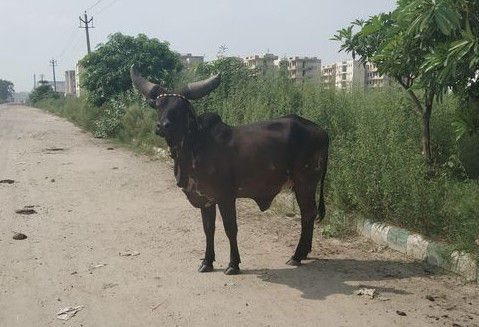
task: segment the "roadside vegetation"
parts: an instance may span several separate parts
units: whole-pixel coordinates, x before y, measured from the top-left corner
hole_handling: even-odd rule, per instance
[[[13,97],[14,93],[14,84],[11,82],[7,80],[0,79],[0,104],[4,103],[12,97]]]
[[[222,72],[222,82],[216,91],[206,98],[193,102],[199,113],[207,111],[217,112],[227,124],[238,125],[292,113],[300,115],[315,122],[327,130],[331,138],[330,159],[326,190],[328,207],[338,209],[329,211],[329,226],[323,232],[331,236],[337,236],[346,233],[349,217],[358,215],[378,221],[385,221],[451,244],[456,248],[478,254],[479,226],[479,135],[477,131],[477,84],[465,67],[478,70],[476,58],[470,53],[475,51],[478,22],[466,3],[462,6],[444,0],[439,7],[413,6],[414,1],[398,1],[398,8],[405,11],[404,16],[397,13],[357,22],[358,34],[353,34],[353,27],[340,31],[335,38],[343,43],[343,48],[377,64],[380,70],[396,79],[396,83],[390,87],[378,89],[354,89],[349,92],[341,92],[323,87],[313,81],[299,84],[289,81],[284,67],[274,73],[248,70],[239,59],[220,56],[213,62],[202,64],[192,69],[180,71],[166,44],[162,54],[173,60],[169,70],[155,77],[152,70],[146,74],[170,87],[206,77],[213,73]],[[162,145],[161,140],[153,135],[157,115],[140,96],[126,84],[127,70],[122,68],[109,67],[111,71],[122,72],[119,92],[106,87],[111,95],[100,99],[91,95],[99,89],[85,82],[85,96],[78,99],[43,99],[33,104],[69,119],[98,137],[111,138],[145,151]],[[408,25],[412,34],[397,29],[410,17],[423,17],[424,24]],[[447,50],[452,47],[450,58],[456,66],[445,72],[447,65],[436,64],[438,60],[447,59]],[[83,60],[86,72],[84,76],[94,76],[94,67],[87,64],[94,61],[88,56]],[[415,55],[405,61],[409,66],[397,65],[399,57]],[[461,57],[453,50],[467,42],[473,45],[462,48]],[[437,20],[428,21],[428,15],[422,16],[424,10],[429,10]],[[440,40],[443,52],[440,57],[434,47]],[[133,53],[129,55],[140,63],[144,56]],[[392,40],[390,44],[375,41],[382,38]],[[415,34],[424,41],[416,45]],[[441,25],[430,31],[433,22]],[[106,47],[119,42],[108,42],[102,47]],[[448,34],[447,38],[441,38],[439,33]],[[101,56],[94,59],[97,63],[103,60]],[[418,52],[409,52],[418,45]],[[102,46],[94,53],[101,53]],[[135,51],[143,51],[140,45]],[[417,1],[427,4],[431,1]]]

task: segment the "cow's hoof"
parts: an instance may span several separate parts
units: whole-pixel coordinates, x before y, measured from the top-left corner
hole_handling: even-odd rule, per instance
[[[225,275],[235,275],[240,274],[240,270],[239,267],[233,267],[229,266],[225,271]]]
[[[202,263],[198,269],[198,272],[204,273],[205,272],[212,272],[214,269],[212,264]]]
[[[293,257],[291,258],[285,263],[291,266],[299,266],[301,265],[301,261],[299,261],[293,258]]]

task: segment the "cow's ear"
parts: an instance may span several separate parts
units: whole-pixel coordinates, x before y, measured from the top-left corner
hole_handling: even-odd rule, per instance
[[[221,78],[220,73],[207,79],[201,81],[190,83],[175,92],[180,94],[191,100],[195,100],[201,98],[205,96],[215,89],[220,84]]]

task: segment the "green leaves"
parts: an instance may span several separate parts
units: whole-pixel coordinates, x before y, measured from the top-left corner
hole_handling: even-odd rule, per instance
[[[408,33],[419,37],[423,34],[431,34],[439,32],[448,36],[459,29],[461,25],[461,17],[460,13],[456,11],[454,6],[457,1],[451,0],[413,0],[408,5],[398,8],[398,17],[400,21],[406,24],[409,23],[409,28]]]
[[[444,94],[451,90],[463,98],[463,103],[467,104],[470,98],[479,98],[479,83],[477,73],[479,69],[479,0],[399,0],[397,8],[390,13],[377,14],[366,21],[357,20],[348,27],[338,31],[333,39],[341,42],[340,51],[344,51],[356,56],[363,62],[367,61],[376,64],[380,73],[394,77],[406,90],[421,114],[432,110],[434,100],[441,101]],[[459,119],[454,126],[458,135],[463,135],[465,130],[478,125]],[[355,27],[360,29],[355,32]]]
[[[135,37],[124,35],[119,32],[109,36],[108,41],[104,44],[100,44],[95,51],[81,59],[80,65],[84,68],[84,72],[81,76],[81,85],[87,92],[89,101],[96,106],[100,106],[122,92],[132,89],[132,85],[129,73],[129,70],[132,64],[136,64],[144,76],[149,79],[166,87],[172,86],[175,75],[180,71],[181,67],[178,55],[169,49],[169,44],[153,38],[151,39],[144,34],[140,34]]]
[[[6,80],[0,79],[0,103],[2,103],[8,100],[8,98],[13,96],[14,92],[14,84],[11,82]]]
[[[40,101],[47,99],[57,99],[59,98],[59,94],[55,92],[54,91],[51,85],[50,86],[47,82],[40,81],[39,86],[34,89],[29,95],[29,102],[33,105],[35,105]]]
[[[446,1],[440,1],[440,5],[436,6],[434,13],[434,20],[439,28],[443,34],[447,35],[451,35],[452,33],[460,28],[460,21],[461,17],[459,13],[455,11],[450,7],[448,5]]]

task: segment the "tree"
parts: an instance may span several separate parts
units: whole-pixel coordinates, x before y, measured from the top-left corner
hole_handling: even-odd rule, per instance
[[[233,89],[244,84],[243,82],[254,77],[256,72],[245,66],[243,60],[237,57],[226,57],[220,54],[216,60],[206,63],[200,63],[195,69],[195,79],[204,79],[214,74],[221,74],[221,83],[214,93],[215,96],[226,98],[230,95],[232,89]]]
[[[6,102],[9,98],[13,97],[14,93],[14,84],[11,82],[6,80],[0,79],[0,103],[2,103]]]
[[[423,68],[428,71],[431,70],[440,70],[439,78],[441,82],[446,84],[457,94],[462,98],[462,110],[460,111],[455,123],[458,139],[465,135],[479,132],[479,16],[479,1],[461,0],[452,2],[451,6],[460,14],[461,20],[458,26],[449,36],[439,41],[437,46],[431,54],[427,56]]]
[[[46,99],[51,98],[55,99],[59,98],[59,97],[58,93],[54,92],[54,91],[51,85],[46,81],[39,81],[39,86],[34,89],[29,95],[29,102],[34,105],[40,101]]]
[[[115,96],[133,88],[129,73],[130,68],[132,64],[136,64],[139,69],[146,78],[167,87],[172,85],[176,73],[181,70],[181,66],[178,54],[170,50],[168,42],[162,42],[154,38],[150,39],[142,33],[135,37],[124,35],[119,32],[109,36],[108,41],[104,44],[100,44],[97,49],[86,56],[80,61],[80,65],[85,69],[80,78],[80,84],[87,92],[89,100],[95,105],[99,106]]]
[[[389,13],[382,13],[372,17],[366,21],[360,20],[355,21],[348,27],[338,31],[333,40],[341,41],[341,51],[351,52],[354,57],[359,56],[360,60],[364,62],[368,61],[376,64],[381,74],[387,74],[395,79],[406,91],[412,100],[416,109],[416,113],[421,117],[421,124],[422,136],[421,141],[423,154],[429,164],[432,160],[430,133],[430,120],[434,103],[441,100],[443,95],[452,87],[457,90],[461,88],[465,91],[465,86],[471,79],[471,72],[464,68],[470,64],[477,68],[477,49],[467,47],[467,52],[471,58],[453,54],[458,52],[457,47],[465,43],[457,43],[459,39],[468,37],[477,39],[477,10],[471,15],[473,8],[477,9],[477,1],[463,0],[399,0],[397,8]],[[458,62],[445,64],[446,59],[454,58]],[[361,30],[355,32],[356,27]]]

